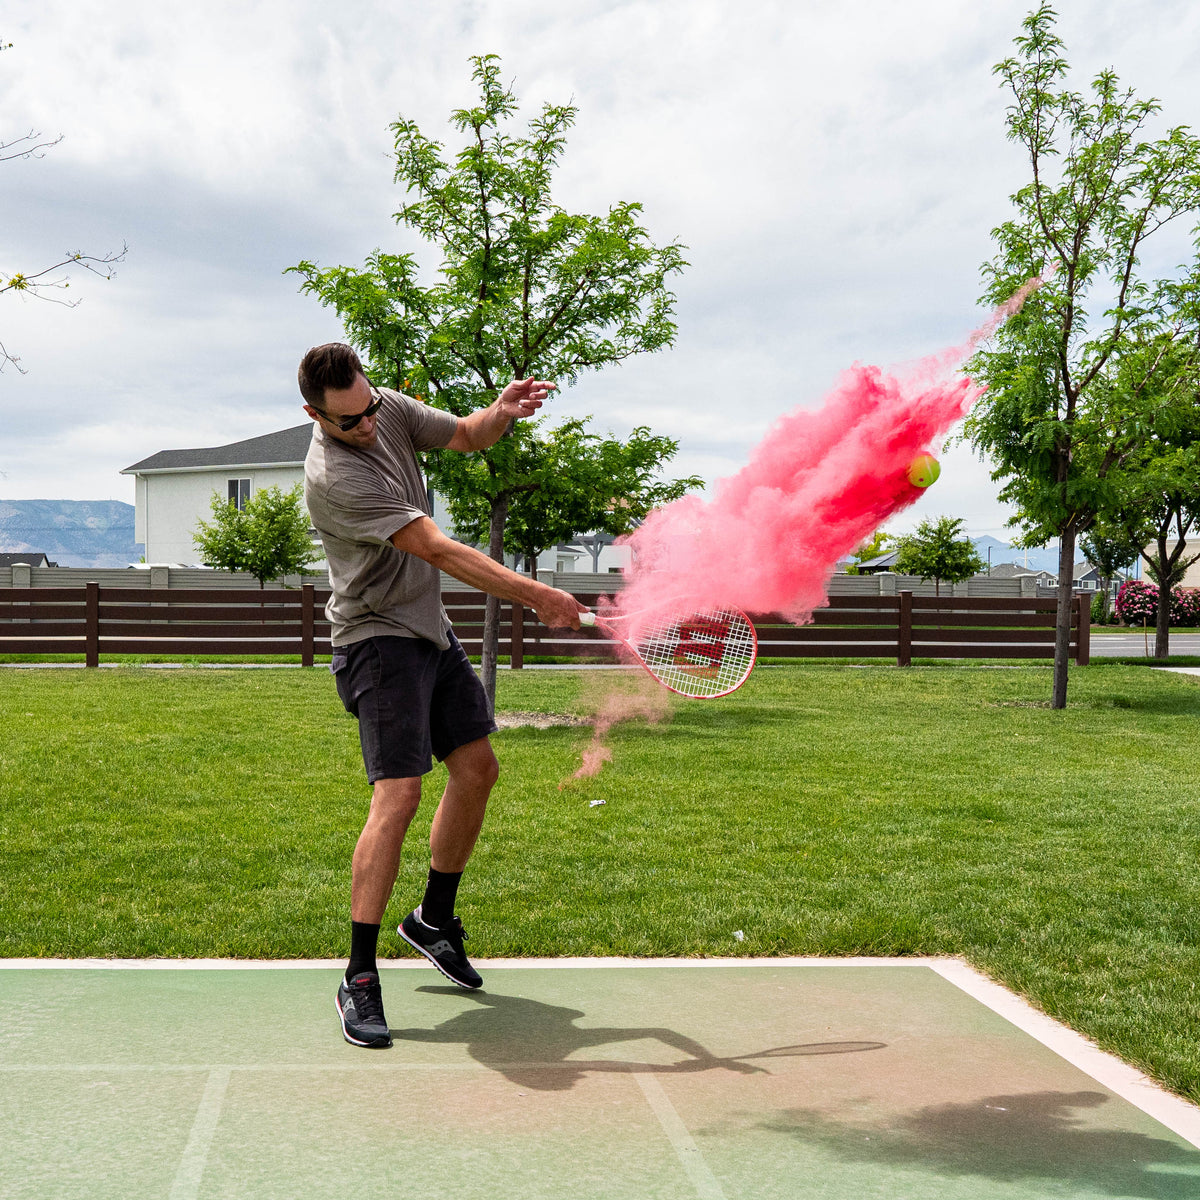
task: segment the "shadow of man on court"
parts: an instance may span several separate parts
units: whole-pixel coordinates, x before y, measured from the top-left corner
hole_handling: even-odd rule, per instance
[[[466,992],[454,987],[424,986],[417,991],[469,999],[477,1005],[429,1029],[392,1029],[394,1041],[463,1045],[474,1060],[516,1083],[534,1090],[568,1090],[589,1072],[678,1073],[723,1069],[742,1074],[764,1073],[764,1069],[744,1060],[751,1058],[768,1057],[783,1053],[825,1053],[880,1048],[883,1043],[832,1043],[828,1046],[792,1047],[733,1057],[719,1057],[691,1037],[662,1026],[581,1026],[575,1023],[587,1013],[522,997],[480,992]],[[656,1042],[686,1057],[668,1064],[603,1057],[589,1059],[572,1057],[586,1049],[645,1040]]]

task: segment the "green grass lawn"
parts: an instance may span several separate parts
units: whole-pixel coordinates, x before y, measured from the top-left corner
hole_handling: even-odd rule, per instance
[[[1107,663],[1072,671],[1067,711],[1049,710],[1049,668],[765,666],[725,701],[676,702],[669,722],[619,726],[611,738],[614,760],[597,778],[560,785],[577,767],[587,728],[517,728],[495,736],[503,774],[459,903],[476,955],[591,955],[960,954],[1178,1091],[1200,1100],[1200,1013],[1196,862],[1200,839],[1200,679]],[[353,720],[342,712],[327,670],[151,670],[132,667],[108,670],[0,670],[0,955],[340,957],[348,941],[348,862],[368,804]],[[612,672],[531,671],[500,674],[500,710],[587,711],[580,687],[597,688]],[[432,773],[388,920],[394,924],[419,897],[428,856],[425,834],[443,772]]]

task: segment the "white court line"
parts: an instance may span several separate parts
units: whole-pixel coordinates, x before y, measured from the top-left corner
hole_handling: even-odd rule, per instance
[[[1116,1056],[1104,1051],[1082,1035],[1036,1009],[1025,1000],[958,959],[930,959],[927,964],[941,976],[1119,1096],[1200,1149],[1200,1108],[1167,1091],[1154,1081]]]
[[[610,958],[512,959],[474,960],[481,969],[588,969],[782,967],[923,967],[931,969],[985,1006],[1190,1143],[1200,1148],[1200,1108],[1170,1092],[1114,1055],[1104,1051],[1078,1033],[1035,1009],[1031,1004],[956,958],[921,957],[895,958],[861,956],[840,958],[805,957],[694,959]],[[345,959],[292,961],[222,960],[0,959],[0,969],[232,970],[249,969],[342,969]],[[380,972],[411,969],[430,970],[425,960],[381,961]]]
[[[644,1072],[632,1071],[632,1075],[637,1082],[701,1200],[726,1200],[725,1192],[703,1158],[697,1145],[659,1082],[653,1075]]]
[[[230,1067],[219,1067],[211,1069],[169,1196],[169,1200],[194,1200],[198,1195],[209,1152],[213,1141],[231,1074]]]
[[[492,959],[471,958],[482,969],[571,969],[773,967],[817,966],[826,967],[920,967],[947,960],[916,956],[905,958],[863,956],[830,958],[793,956],[769,958],[736,957],[683,959],[671,958],[584,957]],[[0,959],[0,971],[9,969],[112,970],[246,970],[345,969],[346,958],[328,960],[171,959],[167,958],[133,959],[89,958],[72,959],[26,958]],[[400,960],[379,960],[379,972],[414,969],[428,971],[430,966],[426,959],[413,957]]]

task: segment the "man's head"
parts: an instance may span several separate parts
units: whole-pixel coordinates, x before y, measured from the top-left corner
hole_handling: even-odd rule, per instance
[[[298,381],[306,412],[317,422],[326,434],[353,446],[370,447],[376,440],[375,413],[383,400],[365,377],[359,358],[351,347],[342,343],[329,343],[308,350],[301,362],[298,373]]]

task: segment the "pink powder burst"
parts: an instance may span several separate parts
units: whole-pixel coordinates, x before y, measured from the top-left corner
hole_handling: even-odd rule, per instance
[[[607,672],[591,681],[596,707],[591,741],[581,755],[581,765],[569,779],[590,778],[600,773],[605,763],[612,761],[612,753],[606,742],[614,725],[639,719],[649,724],[658,724],[670,716],[672,709],[670,694],[644,674],[610,676]],[[564,780],[558,787],[561,791],[570,780]]]
[[[778,420],[740,472],[717,483],[711,501],[689,496],[655,512],[627,540],[633,551],[633,564],[616,602],[625,614],[670,609],[732,606],[754,614],[778,613],[799,624],[826,602],[825,588],[838,560],[856,549],[897,512],[911,505],[923,492],[908,480],[908,467],[919,453],[928,453],[968,411],[983,389],[960,372],[963,359],[1017,309],[1042,280],[1030,280],[961,346],[927,357],[898,373],[858,364],[846,371],[819,409],[794,411]]]

